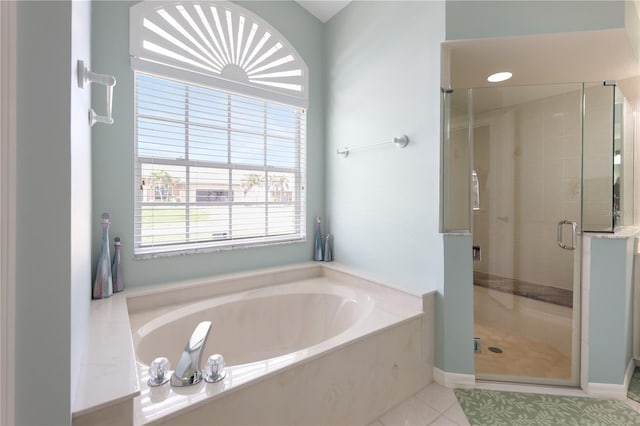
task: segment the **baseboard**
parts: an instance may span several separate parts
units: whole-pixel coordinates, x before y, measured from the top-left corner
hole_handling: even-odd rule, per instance
[[[588,383],[584,390],[589,397],[601,399],[608,399],[623,400],[627,398],[627,390],[634,372],[637,361],[631,358],[625,371],[624,384],[594,383]],[[437,383],[448,388],[474,388],[476,384],[474,375],[445,372],[437,367],[433,367],[433,380]]]
[[[625,374],[624,384],[625,388],[625,396],[627,391],[631,381],[634,371],[635,371],[636,363],[635,359],[631,358],[628,364]]]
[[[627,396],[627,389],[624,384],[620,384],[594,383],[588,383],[586,389],[584,389],[588,396],[593,398],[600,399],[625,400]]]
[[[433,380],[437,383],[445,387],[450,388],[475,388],[475,375],[467,374],[452,373],[446,372],[434,366],[433,371]]]
[[[631,358],[627,366],[625,373],[623,384],[593,383],[588,383],[584,390],[592,398],[606,399],[625,400],[627,397],[627,393],[630,382],[634,372],[637,361],[635,359]]]

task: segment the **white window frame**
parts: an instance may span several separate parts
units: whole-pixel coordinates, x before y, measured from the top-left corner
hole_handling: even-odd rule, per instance
[[[299,112],[300,124],[296,131],[298,138],[296,145],[296,161],[293,167],[276,167],[265,164],[257,165],[230,162],[231,145],[227,145],[227,162],[210,163],[200,160],[190,159],[187,152],[180,158],[162,158],[141,156],[138,147],[137,123],[135,156],[136,174],[136,188],[140,188],[136,194],[134,254],[139,258],[170,254],[222,250],[237,248],[305,241],[305,172],[304,161],[306,157],[304,135],[306,111],[296,107],[289,107]],[[250,238],[227,238],[212,236],[208,242],[191,242],[164,244],[143,244],[142,212],[145,207],[184,207],[186,214],[184,225],[185,235],[187,239],[190,234],[190,209],[207,204],[190,198],[193,191],[188,171],[184,177],[186,198],[178,202],[157,200],[154,192],[151,201],[143,199],[145,194],[149,196],[150,187],[142,189],[142,182],[145,177],[142,171],[145,165],[153,166],[182,167],[189,171],[192,167],[213,169],[218,171],[223,170],[230,176],[233,171],[252,171],[268,176],[272,174],[284,173],[294,175],[295,184],[292,188],[294,202],[279,203],[271,200],[266,196],[264,201],[238,202],[231,200],[214,202],[219,206],[227,206],[230,223],[225,236],[231,232],[233,219],[232,207],[240,205],[263,205],[265,210],[265,224],[269,223],[269,207],[281,204],[291,204],[294,208],[295,233],[283,235],[268,235],[268,229],[264,229],[267,236],[258,236]],[[136,71],[135,83],[138,84],[138,75],[174,82],[190,87],[197,87],[189,83],[171,80],[163,76],[154,76],[147,73]],[[224,130],[227,134],[226,139],[230,141],[230,135],[236,131],[228,122]],[[228,102],[237,95],[215,89],[211,89],[227,96]],[[189,134],[193,130],[187,122],[178,124]],[[189,110],[191,98],[185,98],[184,109]],[[271,102],[259,99],[260,104],[268,105],[278,105]],[[228,103],[225,109],[230,111],[232,103]],[[188,152],[188,142],[184,147]],[[266,141],[268,133],[263,135]],[[153,117],[140,116],[144,119]],[[136,97],[139,92],[136,86]],[[265,192],[269,189],[265,184]],[[136,114],[136,124],[139,119]],[[230,180],[228,190],[231,190]],[[201,127],[198,123],[195,127]]]
[[[297,106],[307,109],[309,105],[309,92],[308,67],[296,50],[283,35],[260,17],[248,10],[228,1],[187,0],[183,1],[146,0],[130,7],[130,48],[131,64],[134,69],[161,76],[169,76],[176,79],[252,97],[292,106]],[[300,77],[282,78],[286,82],[291,83],[293,78],[301,87],[301,91],[295,92],[281,88],[253,83],[249,77],[233,74],[207,72],[201,68],[191,67],[144,48],[146,30],[145,23],[162,10],[182,5],[198,5],[204,8],[216,8],[222,17],[223,12],[229,11],[233,16],[243,16],[246,23],[244,33],[246,39],[249,39],[251,24],[255,24],[258,30],[253,38],[253,46],[262,43],[261,37],[268,35],[268,41],[262,44],[263,48],[255,55],[256,59],[264,54],[270,45],[272,49],[279,43],[278,56],[290,55],[294,60],[289,64],[291,68],[300,69]],[[163,23],[162,19],[156,19],[154,23]],[[211,22],[210,26],[215,33],[215,26]],[[169,45],[165,47],[176,49],[175,45]],[[222,36],[217,42],[222,43]],[[273,68],[266,72],[280,69]],[[244,66],[250,65],[244,62]]]
[[[136,216],[134,254],[136,258],[156,257],[166,255],[230,249],[306,241],[306,109],[308,105],[308,68],[298,53],[281,34],[258,16],[235,4],[225,1],[143,1],[130,8],[130,44],[131,64],[135,74],[136,86],[139,72],[160,78],[212,89],[221,92],[300,109],[302,113],[302,119],[296,169],[281,170],[272,167],[255,169],[267,173],[272,172],[295,173],[297,185],[293,186],[295,205],[296,234],[238,239],[215,240],[204,242],[143,246],[141,236],[142,219]],[[137,115],[136,117],[135,154],[136,179],[141,179],[142,164],[151,162],[185,166],[190,164],[186,161],[147,159],[138,157]],[[207,56],[227,59],[226,66],[218,70],[203,71],[204,66],[194,63]],[[173,50],[180,53],[174,56],[163,55],[144,47],[151,41],[162,50]],[[136,182],[135,214],[141,213],[143,200],[138,200],[140,182]],[[222,26],[216,21],[218,32],[211,18],[215,14],[226,19]],[[214,45],[226,48],[208,52],[201,48]],[[218,168],[248,168],[229,164]],[[284,57],[289,58],[286,63],[275,64]],[[210,22],[205,22],[203,10],[207,12]],[[195,66],[180,59],[187,57]],[[184,32],[174,31],[181,24]],[[160,29],[152,32],[148,29],[153,26]],[[244,33],[240,29],[240,21],[245,27]],[[268,70],[256,73],[262,67]],[[249,35],[250,30],[255,33],[255,37]],[[244,55],[248,61],[240,60]],[[172,33],[166,38],[161,35]],[[268,197],[264,206],[269,205]],[[223,45],[226,39],[228,48]],[[228,28],[234,28],[235,34]],[[179,49],[186,46],[186,50]]]

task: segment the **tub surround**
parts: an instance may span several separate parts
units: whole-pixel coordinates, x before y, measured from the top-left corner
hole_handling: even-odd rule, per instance
[[[338,425],[365,425],[414,394],[431,381],[421,361],[421,319],[418,317],[331,351],[311,362],[297,363],[274,374],[270,374],[249,386],[242,386],[221,395],[210,403],[197,405],[192,409],[152,424],[195,425],[291,425],[295,424]]]
[[[433,310],[423,315],[423,308],[433,307],[434,292],[418,297],[360,278],[339,264],[322,264],[310,262],[292,266],[127,291],[108,299],[92,302],[91,339],[88,358],[92,361],[83,364],[82,381],[74,407],[74,424],[108,424],[113,421],[121,423],[124,417],[133,412],[133,424],[163,423],[210,422],[212,410],[219,413],[222,408],[228,415],[214,416],[221,425],[265,419],[280,423],[319,422],[330,423],[351,422],[367,422],[418,390],[430,381],[433,355]],[[268,364],[258,362],[242,365],[244,370],[235,372],[232,367],[224,381],[216,384],[202,383],[191,388],[174,389],[167,386],[149,389],[146,384],[146,369],[137,365],[131,331],[157,317],[211,297],[236,297],[240,293],[272,291],[264,288],[303,280],[315,286],[336,285],[358,292],[366,292],[375,302],[370,318],[318,345],[271,359]],[[358,399],[359,391],[379,394],[373,407]],[[244,408],[250,397],[261,400],[249,414]],[[274,412],[273,406],[288,406],[287,410]],[[316,407],[314,402],[318,397],[322,402]],[[295,403],[288,403],[286,398],[294,398]]]
[[[172,309],[184,304],[189,304],[195,301],[289,282],[323,276],[323,269],[320,264],[310,262],[285,267],[261,269],[250,272],[230,274],[217,277],[211,277],[145,287],[137,289],[128,289],[126,292],[128,310],[130,314],[136,314],[142,311],[148,312],[168,307]]]
[[[140,394],[140,386],[136,371],[135,356],[125,294],[121,293],[107,299],[93,300],[91,306],[88,344],[85,357],[80,367],[80,380],[77,394],[73,407],[72,420],[74,425],[93,424],[100,424],[100,418],[118,418],[123,413],[132,412],[133,398]]]
[[[148,388],[145,382],[146,366],[140,363],[141,396],[134,401],[134,425],[151,424],[290,424],[315,422],[324,424],[351,423],[367,423],[391,407],[397,396],[407,397],[426,384],[425,367],[422,360],[422,303],[421,299],[315,264],[303,268],[313,276],[290,284],[282,284],[219,296],[211,300],[221,306],[279,295],[286,297],[297,292],[318,294],[322,291],[332,295],[341,295],[362,305],[364,315],[349,328],[324,341],[309,344],[298,350],[286,349],[277,357],[228,366],[226,379],[216,384],[201,384],[188,389]],[[134,343],[138,348],[138,329],[149,328],[156,322],[192,309],[198,311],[199,305],[211,302],[190,302],[177,306],[168,306],[131,314]],[[215,348],[215,335],[211,335],[208,345]],[[212,350],[226,354],[224,347]],[[280,344],[285,347],[289,345],[286,338]],[[253,410],[245,410],[248,403]],[[250,341],[246,346],[252,352]],[[291,306],[292,311],[301,307]],[[372,299],[371,307],[366,299]],[[229,353],[229,360],[235,357]]]

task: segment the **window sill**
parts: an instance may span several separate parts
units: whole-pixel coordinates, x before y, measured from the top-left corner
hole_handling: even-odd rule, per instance
[[[164,257],[170,257],[190,255],[195,254],[210,253],[228,251],[233,251],[245,249],[305,243],[307,241],[306,237],[301,237],[293,239],[289,238],[280,240],[257,241],[247,242],[243,243],[239,242],[228,245],[213,246],[204,244],[200,245],[181,245],[169,248],[157,249],[159,248],[141,249],[134,253],[134,260],[142,260],[159,258]]]

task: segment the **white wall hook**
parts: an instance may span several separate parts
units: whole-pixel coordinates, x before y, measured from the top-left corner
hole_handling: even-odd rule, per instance
[[[108,124],[113,124],[112,110],[113,88],[116,84],[116,80],[114,76],[105,74],[101,74],[90,71],[84,64],[84,61],[78,59],[77,68],[78,87],[83,88],[88,87],[89,84],[94,83],[104,85],[106,88],[106,115],[103,116],[96,113],[92,107],[89,111],[89,123],[91,127],[97,122]]]

